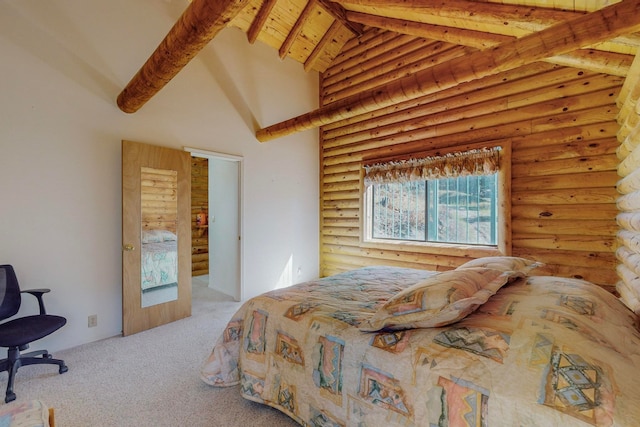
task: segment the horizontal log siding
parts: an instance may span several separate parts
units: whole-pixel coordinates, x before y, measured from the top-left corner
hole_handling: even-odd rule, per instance
[[[362,266],[382,264],[442,270],[454,268],[470,257],[484,256],[482,252],[473,248],[466,249],[463,257],[446,249],[434,247],[361,244],[361,167],[363,161],[425,155],[454,146],[473,146],[477,144],[512,144],[511,188],[512,194],[511,234],[512,254],[535,259],[547,263],[540,273],[585,278],[613,290],[616,282],[616,199],[618,132],[616,100],[623,84],[622,78],[544,63],[530,65],[324,126],[320,129],[322,173],[321,182],[321,275],[328,275]],[[321,78],[321,105],[326,105],[358,91],[367,90],[466,52],[454,46],[377,31],[364,34],[359,44],[351,42]],[[353,60],[363,54],[367,60]]]
[[[192,255],[192,276],[199,276],[209,274],[209,249],[208,228],[200,227],[196,221],[196,215],[202,211],[208,212],[208,158],[191,157],[191,205]]]
[[[178,184],[176,171],[143,167],[141,171],[141,230],[168,230],[175,233],[176,229],[178,211],[177,210],[177,192]]]
[[[621,145],[618,149],[618,155],[620,162],[618,169],[619,180],[617,187],[619,193],[618,204],[620,211],[617,220],[620,227],[618,234],[619,248],[616,253],[619,263],[616,270],[619,276],[616,288],[623,302],[640,315],[640,147],[640,54],[637,54],[617,102],[621,108],[618,117],[620,128],[617,137]]]

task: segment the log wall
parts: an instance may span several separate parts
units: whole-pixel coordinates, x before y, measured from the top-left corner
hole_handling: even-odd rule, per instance
[[[620,127],[617,137],[620,144],[617,153],[620,160],[618,171],[620,178],[617,187],[620,194],[618,201],[619,212],[617,219],[620,229],[618,235],[619,247],[616,253],[619,263],[617,270],[619,278],[616,288],[623,302],[640,315],[640,147],[640,92],[640,54],[638,54],[632,65],[618,100],[619,111],[618,120]]]
[[[141,230],[166,230],[176,233],[178,212],[177,207],[177,191],[178,185],[177,176],[177,171],[145,167],[141,167]]]
[[[191,205],[192,255],[192,276],[197,276],[209,274],[209,258],[208,225],[197,223],[196,217],[199,213],[206,212],[208,217],[208,158],[192,157],[191,174]]]
[[[624,78],[540,62],[324,126],[320,129],[321,149],[321,275],[327,275],[362,266],[383,264],[442,270],[453,268],[469,258],[495,254],[470,247],[458,251],[445,247],[378,245],[361,242],[361,166],[364,161],[424,156],[456,147],[498,144],[511,147],[511,213],[509,221],[511,254],[539,260],[547,265],[537,273],[584,278],[613,290],[616,283],[616,200],[618,129],[616,100],[621,90]],[[372,30],[349,42],[327,71],[321,75],[320,104],[325,105],[465,54],[467,49],[453,45],[380,30]]]

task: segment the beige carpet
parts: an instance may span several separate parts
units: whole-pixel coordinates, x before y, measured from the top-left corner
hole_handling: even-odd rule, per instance
[[[207,385],[199,379],[199,367],[209,353],[214,342],[239,305],[229,298],[194,281],[193,315],[189,318],[127,337],[116,337],[55,353],[54,357],[64,359],[70,370],[59,376],[56,366],[26,366],[19,369],[14,388],[18,402],[33,399],[42,399],[48,406],[55,407],[56,427],[72,427],[107,426],[112,427],[181,426],[298,426],[290,418],[271,408],[248,401],[240,397],[238,387],[216,388]],[[0,375],[0,387],[4,396],[7,374]],[[40,349],[35,344],[32,349]]]

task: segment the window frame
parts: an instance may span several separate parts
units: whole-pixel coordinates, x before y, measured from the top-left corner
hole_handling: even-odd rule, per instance
[[[498,143],[486,144],[477,144],[454,147],[423,152],[410,156],[415,158],[433,156],[441,156],[448,153],[467,151],[484,147],[490,148],[499,146],[500,166],[497,176],[497,182],[496,187],[498,192],[497,215],[497,246],[420,241],[377,239],[371,237],[372,213],[369,207],[369,199],[371,191],[364,184],[365,170],[361,167],[360,180],[360,245],[364,248],[374,248],[398,251],[427,252],[440,253],[444,255],[476,257],[502,255],[511,255],[511,141],[503,141]],[[366,162],[370,164],[379,161],[371,159]]]

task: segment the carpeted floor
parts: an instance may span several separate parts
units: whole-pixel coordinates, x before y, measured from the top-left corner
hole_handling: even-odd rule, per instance
[[[199,367],[209,353],[216,339],[239,305],[224,295],[208,288],[196,279],[193,286],[193,301],[192,317],[127,337],[116,337],[55,353],[54,357],[64,359],[70,370],[59,376],[56,366],[26,366],[18,371],[14,388],[18,402],[33,399],[40,399],[50,406],[55,408],[56,427],[123,427],[170,426],[174,427],[193,426],[255,426],[286,427],[299,425],[292,420],[274,409],[248,401],[240,397],[238,387],[216,388],[207,385],[199,379]],[[0,376],[0,386],[3,391],[6,386],[7,374],[3,372]]]

